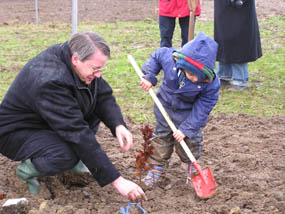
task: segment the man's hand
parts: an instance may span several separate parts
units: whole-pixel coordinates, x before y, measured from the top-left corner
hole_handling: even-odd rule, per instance
[[[152,83],[149,81],[143,78],[141,82],[140,81],[140,86],[146,91],[150,91],[148,90],[152,87]]]
[[[128,199],[132,202],[139,202],[143,200],[148,200],[144,192],[141,187],[134,183],[130,181],[125,179],[121,176],[111,183],[113,184],[113,186],[118,190],[121,195]]]
[[[180,131],[181,130],[177,130],[177,131],[173,133],[173,136],[177,142],[180,142],[187,136]]]
[[[116,127],[116,136],[118,141],[120,145],[121,150],[126,151],[128,151],[133,145],[133,137],[132,135],[126,127],[122,125],[120,125]]]

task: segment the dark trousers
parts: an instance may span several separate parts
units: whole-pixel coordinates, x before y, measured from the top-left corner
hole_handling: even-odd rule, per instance
[[[31,159],[33,164],[41,176],[50,176],[63,171],[71,169],[76,165],[79,159],[73,151],[70,144],[64,141],[54,132],[50,130],[22,130],[7,135],[0,138],[0,152],[7,157],[12,160],[17,161],[22,161],[27,159]]]
[[[175,27],[176,18],[174,17],[159,16],[159,25],[161,42],[160,43],[160,47],[172,47],[172,40]],[[179,18],[179,23],[181,30],[181,38],[182,40],[181,47],[188,42],[188,38],[189,22],[189,16],[185,16],[187,17]]]

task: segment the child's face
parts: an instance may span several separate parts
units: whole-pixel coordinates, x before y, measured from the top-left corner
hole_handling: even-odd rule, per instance
[[[183,70],[185,71],[186,78],[193,82],[194,83],[198,83],[199,79],[198,80],[198,76],[187,70]]]

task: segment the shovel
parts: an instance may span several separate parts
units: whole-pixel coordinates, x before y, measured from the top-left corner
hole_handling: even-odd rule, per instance
[[[180,143],[182,147],[191,161],[198,173],[191,178],[193,184],[197,195],[198,195],[198,197],[206,199],[212,197],[216,192],[215,187],[216,189],[216,183],[212,174],[209,168],[203,169],[201,168],[197,162],[197,161],[186,144],[184,140],[183,139]],[[153,99],[155,103],[161,112],[170,127],[173,132],[177,131],[177,129],[162,105],[154,92],[152,88],[150,88],[149,92]],[[128,55],[128,59],[134,68],[140,79],[143,79],[143,74],[134,59],[131,55]]]
[[[188,0],[188,4],[190,12],[190,20],[189,25],[188,38],[188,42],[191,41],[194,37],[194,23],[195,11],[197,7],[198,3],[198,0]]]

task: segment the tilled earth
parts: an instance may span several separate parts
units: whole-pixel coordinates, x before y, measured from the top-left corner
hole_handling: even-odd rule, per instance
[[[158,18],[155,10],[158,6],[158,0],[123,0],[119,1],[105,0],[78,0],[78,23],[82,22],[93,21],[115,22],[116,21],[140,21],[146,18],[151,18],[155,20]],[[35,23],[36,19],[35,8],[35,0],[0,0],[0,25],[19,24]],[[38,1],[39,15],[39,23],[48,22],[71,22],[72,18],[72,0],[63,0],[59,1],[55,0],[44,0],[42,1]],[[256,6],[259,20],[270,16],[283,15],[285,10],[285,5],[283,1],[277,0],[266,1],[262,0],[256,0]],[[201,0],[202,4],[202,13],[198,20],[213,20],[213,0]]]
[[[217,213],[222,214],[245,214],[249,213],[268,214],[285,213],[285,202],[284,198],[285,186],[284,142],[285,134],[285,116],[277,116],[268,118],[256,117],[241,114],[235,115],[220,114],[210,117],[209,123],[204,130],[204,146],[203,155],[199,163],[203,167],[209,167],[213,173],[218,186],[216,195],[208,200],[198,199],[191,183],[186,184],[186,171],[175,153],[172,158],[169,167],[165,172],[161,181],[154,189],[145,191],[149,199],[141,204],[147,213],[158,214],[188,213],[195,214]],[[56,176],[41,178],[41,190],[39,195],[33,196],[28,194],[25,182],[15,177],[15,170],[19,162],[13,162],[0,155],[0,196],[4,195],[4,199],[0,200],[1,207],[7,199],[26,197],[29,201],[30,214],[60,213],[65,214],[121,213],[119,207],[125,207],[129,203],[110,185],[101,189],[89,174],[78,175],[67,172]],[[134,21],[152,18],[156,20],[158,16],[153,12],[157,6],[157,0],[124,0],[120,1],[100,0],[80,0],[79,5],[79,21],[103,21],[110,22],[130,20]],[[142,134],[140,130],[145,124],[131,122],[130,118],[126,117],[126,121],[134,137],[135,146],[130,152],[119,152],[119,146],[108,130],[103,125],[100,129],[97,137],[102,146],[123,176],[130,179],[137,172],[133,164],[143,141]],[[34,0],[0,0],[0,25],[13,25],[31,23],[35,22]],[[71,18],[71,1],[64,0],[60,1],[50,0],[48,1],[39,1],[39,8],[40,22],[52,22],[56,21],[69,22]],[[284,10],[284,4],[280,1],[266,1],[256,0],[259,19],[274,15],[281,15]],[[204,20],[212,20],[213,14],[213,2],[209,0],[203,0],[202,7],[203,13],[199,19]],[[130,214],[140,213],[138,209],[132,208]],[[140,183],[136,177],[133,181]]]
[[[162,214],[183,213],[195,214],[206,213],[257,213],[261,214],[276,213],[281,213],[285,210],[284,195],[285,190],[284,181],[284,159],[285,117],[259,118],[246,115],[230,115],[222,114],[218,116],[212,116],[204,132],[204,148],[203,155],[199,164],[203,167],[209,167],[214,175],[218,188],[215,196],[207,200],[199,199],[195,194],[192,183],[186,184],[186,170],[179,160],[176,154],[174,154],[169,167],[166,171],[160,183],[152,190],[145,191],[149,199],[141,204],[148,213]],[[120,213],[120,207],[125,207],[129,203],[110,185],[101,189],[90,175],[76,175],[67,172],[56,176],[42,178],[40,195],[34,196],[29,195],[24,182],[15,177],[15,169],[18,163],[12,162],[1,155],[0,160],[0,190],[4,195],[6,199],[24,197],[29,199],[31,207],[30,213],[111,213]],[[119,151],[119,146],[108,130],[103,125],[98,134],[98,140],[123,175],[129,178],[137,172],[133,164],[135,157],[143,142],[141,129],[145,125],[134,123],[128,118],[127,123],[134,136],[135,147],[132,151],[124,153]],[[132,213],[140,213],[133,208]],[[4,203],[5,200],[1,200],[0,205]],[[139,182],[137,177],[134,182]]]

